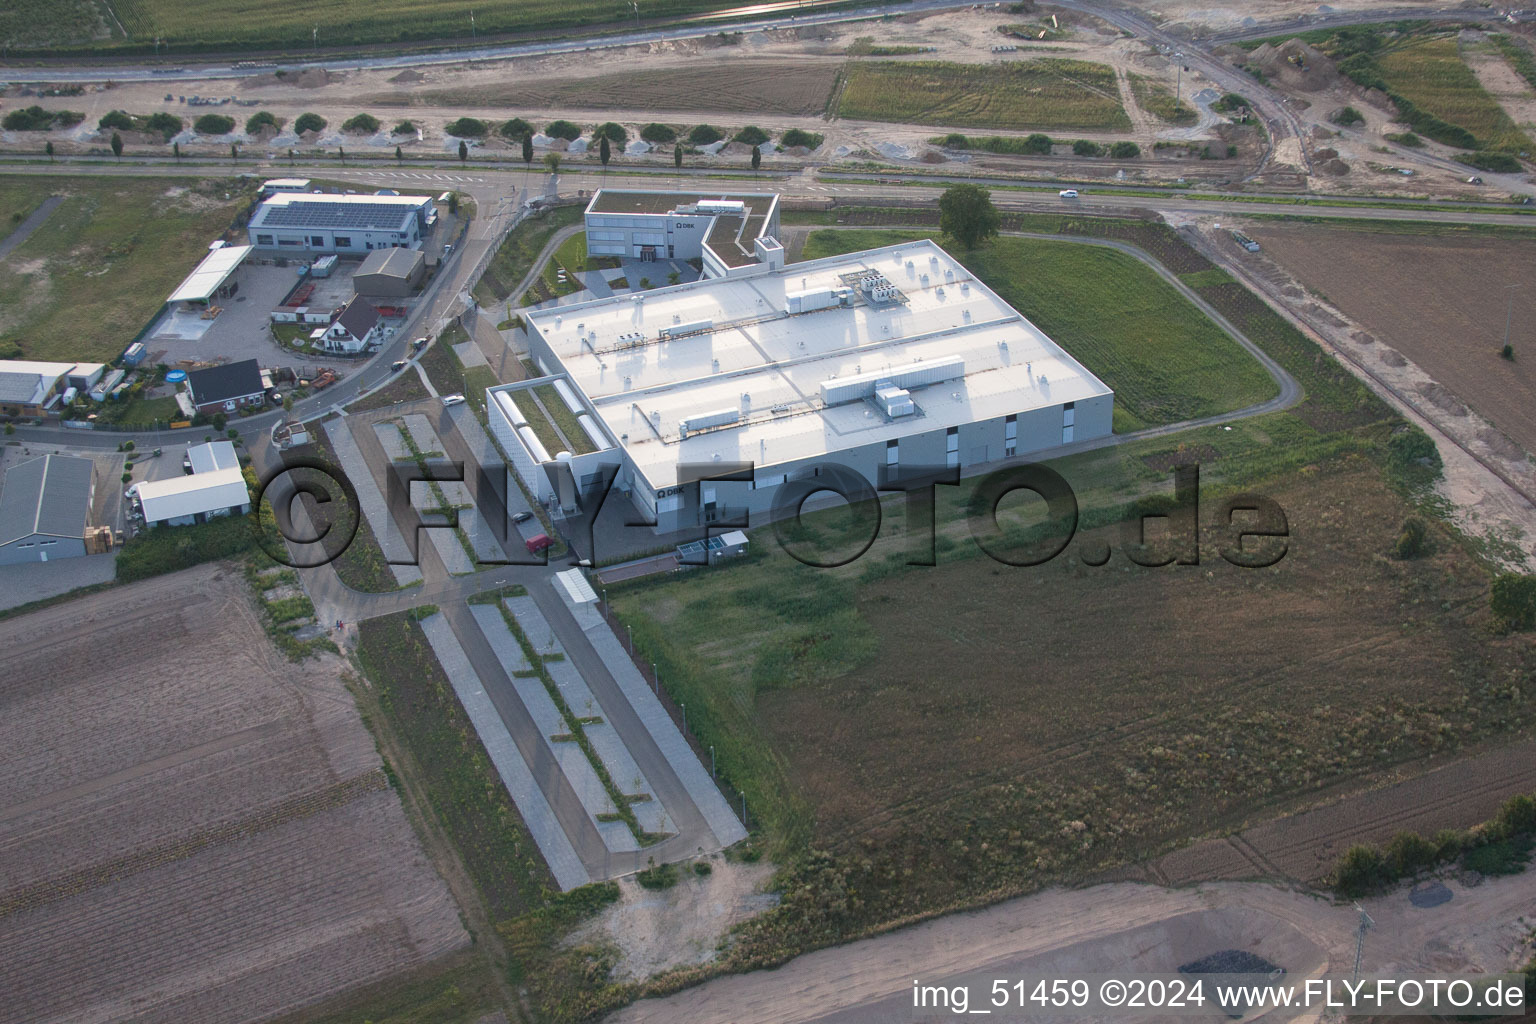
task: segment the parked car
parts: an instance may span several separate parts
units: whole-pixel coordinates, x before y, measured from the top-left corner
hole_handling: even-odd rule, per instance
[[[421,337],[414,340],[411,347],[415,350],[420,350],[428,344],[428,338],[424,337]]]
[[[392,363],[391,368],[391,372],[398,372],[404,369],[406,365],[406,360],[398,360]]]
[[[1059,192],[1059,197],[1070,199],[1074,199],[1079,197],[1079,192],[1075,189],[1064,189]]]
[[[1466,183],[1474,185],[1483,185],[1484,183],[1482,178],[1478,176],[1471,176],[1466,179]]]
[[[522,511],[513,515],[512,520],[514,523],[519,524],[528,521],[534,517],[530,511]]]
[[[464,394],[450,394],[442,396],[442,402],[445,407],[449,407],[464,403],[466,400]]]

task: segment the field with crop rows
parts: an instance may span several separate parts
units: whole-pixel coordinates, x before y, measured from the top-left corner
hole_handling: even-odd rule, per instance
[[[1177,125],[1189,125],[1195,123],[1197,115],[1193,108],[1176,97],[1174,92],[1163,82],[1140,75],[1130,74],[1129,79],[1136,102],[1144,111],[1166,122]]]
[[[319,44],[325,46],[404,42],[414,40],[470,38],[497,33],[538,31],[608,23],[632,17],[630,5],[609,0],[578,0],[572,4],[551,0],[522,0],[516,3],[478,4],[471,0],[395,0],[382,4],[359,0],[328,0],[302,5],[260,3],[255,0],[115,0],[114,8],[133,44],[151,45],[157,35],[174,50],[252,47],[312,50],[312,31],[319,25]],[[691,15],[731,6],[722,0],[654,0],[642,8],[646,18],[660,19]]]
[[[852,119],[993,129],[1038,129],[1129,130],[1131,124],[1120,102],[1113,70],[1102,64],[1052,58],[1002,64],[972,65],[941,62],[856,62],[848,65],[846,82],[838,106],[838,115]]]
[[[1483,87],[1461,56],[1456,38],[1451,35],[1415,39],[1379,55],[1375,60],[1390,88],[1425,110],[1450,123],[1464,128],[1475,136],[1479,149],[1531,151],[1532,143],[1499,104]]]

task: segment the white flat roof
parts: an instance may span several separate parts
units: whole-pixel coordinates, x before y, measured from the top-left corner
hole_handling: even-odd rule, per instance
[[[137,492],[141,502],[146,523],[150,523],[248,504],[250,499],[242,471],[237,468],[226,468],[157,481],[146,481],[137,485]]]
[[[238,457],[232,442],[225,440],[216,440],[206,443],[189,446],[187,453],[194,474],[199,474],[239,467]]]
[[[525,313],[593,405],[653,487],[676,486],[679,463],[752,462],[761,467],[811,460],[825,453],[1112,393],[1109,388],[933,242],[926,240],[795,264],[756,276],[707,280],[645,292],[642,304],[623,296]],[[918,362],[941,366],[957,358],[963,362],[963,376],[911,388],[915,414],[889,419],[870,402],[857,400],[828,405],[822,401],[821,382],[902,372]],[[878,270],[905,295],[905,302],[875,305],[866,302],[787,316],[786,292],[847,287],[842,275]],[[704,412],[744,406],[747,412],[737,424],[681,435],[681,421]],[[708,331],[665,342],[657,340],[662,327],[710,320]]]
[[[205,301],[216,291],[252,250],[251,245],[227,245],[210,251],[167,299],[167,303],[186,301]]]
[[[577,605],[594,603],[597,599],[597,595],[590,583],[580,569],[573,569],[556,573],[554,578],[560,588],[571,603]]]

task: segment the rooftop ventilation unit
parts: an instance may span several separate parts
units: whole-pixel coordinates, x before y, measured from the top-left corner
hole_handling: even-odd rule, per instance
[[[893,385],[876,388],[875,397],[877,401],[883,408],[887,416],[893,418],[914,414],[915,408],[909,392],[902,388]]]
[[[660,337],[665,340],[710,330],[713,326],[713,319],[705,319],[695,321],[676,323],[661,328]]]
[[[824,380],[819,384],[823,403],[830,406],[873,396],[877,388],[889,385],[906,389],[921,387],[947,380],[963,377],[965,373],[964,359],[960,357],[947,357],[938,359],[918,361],[896,370],[882,370],[846,378]]]
[[[734,424],[740,422],[740,410],[736,408],[724,408],[688,416],[679,422],[679,436],[685,438],[691,433],[695,433],[709,428]]]
[[[735,200],[700,200],[694,205],[698,212],[710,214],[744,216],[746,211],[746,206],[743,201]]]

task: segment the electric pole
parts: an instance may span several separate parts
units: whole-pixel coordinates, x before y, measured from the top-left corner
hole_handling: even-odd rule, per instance
[[[1512,313],[1513,297],[1515,293],[1515,289],[1519,288],[1521,284],[1518,283],[1505,286],[1508,296],[1506,322],[1506,328],[1504,334],[1504,345],[1507,350],[1510,343],[1510,335],[1512,319]]]
[[[1359,920],[1353,978],[1354,982],[1359,982],[1363,953],[1363,949],[1366,933],[1374,926],[1374,922],[1366,912],[1356,903],[1355,908],[1359,914]]]

